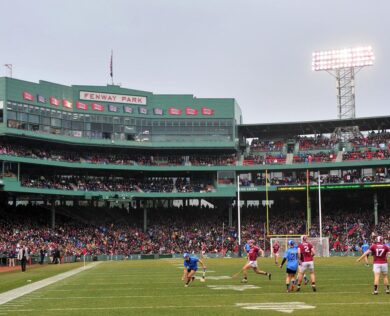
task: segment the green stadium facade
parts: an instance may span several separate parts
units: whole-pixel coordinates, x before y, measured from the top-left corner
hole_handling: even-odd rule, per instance
[[[278,164],[260,164],[246,163],[245,154],[249,152],[248,139],[255,138],[267,140],[278,138],[287,140],[280,152],[287,156],[299,150],[294,139],[297,135],[330,134],[338,127],[357,126],[363,131],[390,129],[390,116],[339,120],[244,125],[241,110],[234,98],[197,98],[192,95],[162,95],[144,91],[123,88],[115,85],[99,86],[69,86],[43,81],[36,83],[2,77],[0,81],[0,142],[4,147],[13,146],[37,150],[41,148],[70,153],[88,152],[92,157],[96,151],[102,155],[141,157],[141,161],[132,158],[130,163],[115,163],[78,160],[74,161],[13,153],[2,151],[0,155],[2,166],[0,185],[4,203],[26,200],[33,201],[61,201],[88,201],[92,203],[132,203],[139,208],[145,202],[182,200],[184,204],[193,199],[204,200],[212,204],[228,204],[231,210],[237,195],[237,176],[247,177],[254,179],[260,174],[285,176],[305,172],[315,178],[317,173],[341,172],[348,170],[370,171],[375,175],[380,170],[387,175],[390,164],[390,159],[342,160],[342,154],[351,144],[339,143],[335,153],[336,160],[329,162],[295,163],[290,159]],[[139,181],[143,179],[188,178],[195,183],[202,184],[198,190],[158,192],[146,191],[136,185],[130,190],[109,191],[38,187],[23,185],[23,177],[32,175],[45,178],[61,175],[70,176],[133,178]],[[317,185],[251,185],[241,187],[241,199],[264,201],[266,188],[273,200],[288,192],[317,191]],[[365,182],[343,183],[323,185],[323,190],[367,192],[374,197],[383,196],[387,202],[390,182],[383,181],[379,182]],[[223,156],[224,164],[206,163]],[[190,163],[193,156],[199,158],[200,163]],[[180,163],[173,164],[168,161],[179,157]],[[142,157],[147,157],[148,163],[142,163]],[[150,160],[159,162],[150,164]]]

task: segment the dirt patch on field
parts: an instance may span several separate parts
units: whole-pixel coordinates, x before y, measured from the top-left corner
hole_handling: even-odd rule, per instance
[[[21,267],[19,266],[11,267],[5,266],[1,266],[0,269],[0,273],[13,271],[17,270],[21,270]]]

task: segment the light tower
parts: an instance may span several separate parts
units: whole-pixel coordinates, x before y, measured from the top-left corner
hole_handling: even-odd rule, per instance
[[[364,47],[359,47],[342,49],[338,50],[318,51],[313,53],[312,68],[315,71],[326,71],[336,78],[336,89],[338,116],[339,119],[351,119],[355,118],[355,76],[363,67],[373,65],[375,57],[371,46]],[[357,127],[346,127],[344,128],[339,128],[336,132],[341,139],[346,139],[359,132]]]

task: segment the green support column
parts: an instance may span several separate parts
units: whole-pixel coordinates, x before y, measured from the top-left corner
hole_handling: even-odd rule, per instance
[[[55,227],[55,202],[53,199],[51,202],[51,228],[54,229]]]
[[[229,206],[228,210],[229,212],[229,227],[233,226],[232,225],[232,203],[230,203]]]
[[[147,207],[145,203],[144,207],[143,218],[143,231],[146,232],[147,230]]]

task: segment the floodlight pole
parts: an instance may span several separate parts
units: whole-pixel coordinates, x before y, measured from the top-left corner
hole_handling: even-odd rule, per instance
[[[355,74],[364,67],[373,65],[375,58],[371,45],[366,47],[359,47],[337,50],[322,51],[313,53],[312,68],[315,71],[326,71],[336,78],[336,90],[338,114],[338,119],[353,119],[356,117],[355,104]],[[335,133],[338,137],[340,139],[344,141],[359,135],[359,130],[357,126],[348,126],[346,127],[340,127],[336,128]]]
[[[352,119],[356,117],[355,106],[355,75],[354,66],[349,68],[342,68],[335,71],[337,95],[338,111],[338,119]]]
[[[355,69],[359,70],[363,67],[350,67],[346,68],[335,69],[333,76],[336,78],[336,91],[337,101],[338,115],[338,119],[352,119],[356,118],[355,101]],[[341,127],[337,128],[334,132],[341,140],[345,141],[359,135],[359,130],[358,126],[350,126],[348,127]]]

